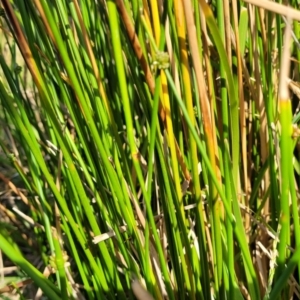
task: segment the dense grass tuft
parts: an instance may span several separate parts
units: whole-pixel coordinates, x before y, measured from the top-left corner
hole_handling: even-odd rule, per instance
[[[298,205],[300,172],[299,123],[299,23],[299,3],[290,0],[290,8],[263,0],[258,3],[262,8],[239,1],[217,0],[207,4],[205,0],[141,1],[105,0],[41,1],[3,0],[1,4],[0,107],[0,175],[2,191],[0,197],[0,262],[0,294],[9,293],[22,299],[44,295],[49,299],[287,299],[299,297],[300,259],[300,231]]]

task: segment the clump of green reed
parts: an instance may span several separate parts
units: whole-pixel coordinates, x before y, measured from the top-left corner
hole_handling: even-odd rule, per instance
[[[8,191],[17,197],[8,202],[3,195],[2,211],[6,218],[0,224],[0,249],[11,262],[20,268],[49,299],[211,299],[247,299],[275,298],[286,299],[297,293],[298,285],[293,283],[293,275],[299,276],[299,227],[297,203],[298,181],[298,151],[293,151],[298,137],[296,128],[299,116],[292,117],[291,103],[287,96],[277,101],[277,87],[279,83],[279,63],[289,64],[289,54],[283,59],[282,48],[289,49],[290,39],[283,43],[285,19],[280,16],[237,1],[215,1],[208,5],[204,0],[144,1],[17,1],[2,0],[1,17],[2,35],[10,49],[11,58],[7,60],[0,56],[2,75],[0,83],[2,162],[19,173],[16,181],[6,167],[0,176]],[[296,63],[291,72],[281,72],[283,87],[287,89],[286,76],[294,76],[288,85],[296,91],[299,69]],[[298,12],[279,5],[281,11],[299,19]],[[39,260],[38,268],[25,251],[31,251]],[[294,45],[297,45],[298,23],[294,21]],[[19,67],[18,50],[25,66]],[[299,52],[292,48],[292,54],[299,60]],[[296,1],[290,5],[297,9]]]

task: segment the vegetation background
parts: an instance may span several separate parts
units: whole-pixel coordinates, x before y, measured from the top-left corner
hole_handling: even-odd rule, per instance
[[[188,0],[151,1],[143,0],[59,0],[1,0],[0,107],[0,183],[0,299],[11,299],[152,299],[299,299],[300,259],[299,195],[300,165],[299,128],[300,114],[299,107],[300,15],[298,2],[291,0],[289,6],[268,1]]]

